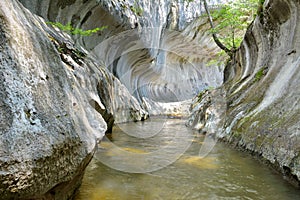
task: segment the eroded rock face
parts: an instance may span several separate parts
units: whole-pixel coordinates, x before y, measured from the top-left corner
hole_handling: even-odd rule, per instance
[[[74,36],[75,41],[91,51],[96,56],[98,60],[102,60],[105,65],[128,89],[142,104],[142,97],[161,103],[184,101],[191,98],[204,88],[221,86],[223,80],[223,64],[209,66],[205,64],[220,51],[212,41],[208,30],[207,19],[197,19],[204,11],[199,0],[191,2],[185,1],[168,1],[144,0],[140,1],[126,0],[122,1],[114,0],[61,1],[47,0],[41,2],[37,0],[30,1],[20,0],[28,9],[50,21],[58,21],[64,24],[70,22],[75,28],[90,29],[105,25],[109,27],[102,32],[89,37]]]
[[[104,68],[100,67],[99,63],[82,48],[74,46],[74,42],[67,35],[47,26],[42,19],[35,16],[15,0],[2,0],[0,4],[0,121],[0,199],[70,199],[79,186],[84,170],[92,157],[98,142],[103,136],[106,130],[110,128],[109,120],[124,121],[129,120],[133,121],[146,117],[147,113],[141,109],[136,99],[131,96],[126,88],[110,73]],[[109,126],[108,128],[103,118],[105,116]]]
[[[46,33],[41,27],[39,19],[33,17],[30,12],[25,10],[15,1],[1,1],[0,5],[1,25],[1,71],[0,78],[1,108],[0,157],[0,199],[31,198],[51,198],[55,196],[59,198],[66,199],[70,197],[80,182],[80,176],[91,158],[96,147],[96,143],[103,135],[106,129],[106,125],[100,114],[91,107],[86,107],[86,102],[89,98],[87,91],[82,90],[82,85],[77,81],[74,75],[62,62]]]
[[[220,125],[225,130],[218,133],[218,137],[224,140],[255,153],[263,158],[279,169],[284,174],[294,180],[300,180],[300,103],[300,34],[300,2],[289,0],[284,1],[274,0],[272,1],[266,1],[262,11],[249,28],[245,38],[240,49],[236,55],[237,63],[229,64],[225,71],[225,76],[226,82],[224,86],[224,92],[226,92],[227,109],[224,119]],[[212,99],[220,97],[217,95],[212,95]]]
[[[180,118],[183,117],[185,118],[189,116],[190,115],[190,111],[189,109],[192,102],[191,100],[190,100],[175,102],[164,103],[160,102],[156,102],[145,97],[143,97],[143,104],[145,108],[149,111],[149,115],[151,115],[158,116],[156,115],[165,116],[176,117]]]

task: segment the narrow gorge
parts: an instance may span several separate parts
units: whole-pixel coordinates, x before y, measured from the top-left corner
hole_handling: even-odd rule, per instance
[[[256,17],[247,30],[241,45],[230,60],[221,51],[212,39],[210,28],[201,0],[187,1],[149,0],[3,0],[0,3],[0,81],[0,199],[74,199],[88,165],[97,151],[106,134],[113,132],[114,125],[118,124],[126,130],[127,122],[147,121],[156,116],[165,116],[182,119],[187,127],[209,138],[213,138],[252,154],[279,172],[295,186],[299,188],[300,172],[300,66],[300,0],[266,0],[260,7]],[[106,28],[90,36],[77,34],[71,35],[48,23],[59,22],[79,29],[90,30],[100,26]],[[209,1],[213,10],[222,1]]]

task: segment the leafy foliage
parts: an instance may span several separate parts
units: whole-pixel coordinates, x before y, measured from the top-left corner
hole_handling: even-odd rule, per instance
[[[138,16],[142,16],[143,14],[143,9],[141,7],[137,6],[131,6],[130,8],[132,12],[138,15]]]
[[[222,4],[218,7],[213,9],[212,14],[211,14],[209,6],[206,0],[201,0],[203,3],[206,12],[211,28],[212,35],[215,42],[226,54],[232,58],[233,54],[237,49],[239,47],[245,33],[246,29],[252,21],[258,12],[258,8],[263,4],[264,0],[230,0],[229,2]],[[195,0],[184,0],[189,3]],[[213,21],[217,22],[215,26]]]
[[[137,0],[135,0],[134,5],[132,6],[130,6],[131,11],[137,15],[140,16],[142,16],[144,11],[142,7],[139,6]]]
[[[223,59],[219,59],[221,58],[225,58],[226,54],[225,51],[220,51],[218,52],[217,52],[214,58],[215,59],[210,59],[210,61],[205,64],[208,66],[217,66],[222,64],[223,63]]]
[[[83,30],[78,28],[74,28],[71,24],[71,23],[66,24],[68,25],[64,25],[58,22],[48,22],[46,23],[54,26],[58,28],[63,31],[64,31],[73,35],[76,35],[89,36],[105,29],[109,27],[108,26],[96,27],[98,28],[87,30]]]
[[[218,34],[221,42],[229,49],[236,49],[240,44],[243,38],[246,29],[254,18],[257,12],[258,4],[260,0],[236,0],[223,5],[220,9],[217,9],[212,12],[212,16],[217,22],[216,26],[211,31]]]

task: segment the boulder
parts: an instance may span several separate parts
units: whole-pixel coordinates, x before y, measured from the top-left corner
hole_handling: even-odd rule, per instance
[[[97,148],[97,144],[101,139],[107,129],[111,129],[111,120],[122,121],[134,121],[146,117],[147,113],[141,109],[136,99],[132,97],[126,88],[92,56],[80,46],[76,46],[73,40],[66,34],[51,26],[47,25],[43,19],[34,15],[15,0],[2,0],[0,4],[0,122],[0,199],[71,199],[80,184],[85,169]]]

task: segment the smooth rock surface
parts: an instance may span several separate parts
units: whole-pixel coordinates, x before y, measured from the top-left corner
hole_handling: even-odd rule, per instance
[[[0,148],[0,199],[12,199],[25,198],[40,199],[44,198],[49,199],[53,198],[66,199],[72,196],[73,192],[79,185],[83,171],[91,158],[96,147],[97,142],[103,135],[106,129],[106,125],[100,114],[91,107],[86,107],[88,96],[87,90],[83,89],[81,83],[77,81],[74,74],[64,65],[46,33],[41,27],[42,23],[28,11],[22,8],[17,1],[0,1],[1,29],[1,67],[0,82],[1,104],[0,111],[1,115]]]
[[[2,0],[0,4],[0,121],[0,199],[70,199],[80,184],[85,168],[91,159],[99,141],[110,126],[111,119],[119,122],[139,120],[146,117],[147,113],[142,110],[136,99],[131,96],[126,88],[109,72],[82,48],[75,46],[73,41],[67,35],[57,31],[45,24],[43,20],[35,16],[15,0]],[[107,120],[108,128],[103,118]]]
[[[152,100],[145,97],[142,98],[142,99],[145,109],[149,111],[149,115],[158,116],[158,115],[161,116],[178,117],[179,118],[183,117],[185,118],[189,116],[190,115],[190,111],[189,109],[192,102],[191,100],[182,101],[176,102],[167,102],[169,103],[156,102]]]
[[[300,173],[300,101],[300,2],[291,0],[279,1],[281,0],[275,0],[271,1],[265,1],[262,11],[249,28],[241,47],[236,55],[236,63],[230,64],[225,69],[225,82],[224,87],[220,88],[223,93],[210,93],[211,99],[222,99],[219,94],[226,94],[223,98],[226,103],[226,112],[224,113],[224,109],[219,109],[223,115],[223,119],[215,126],[221,130],[223,130],[216,133],[218,137],[235,145],[254,153],[270,163],[298,186],[299,185]],[[201,109],[194,113],[189,124],[194,126],[203,122],[197,118],[195,123],[194,118],[201,113]],[[207,102],[205,95],[200,104]],[[211,109],[217,108],[212,105]],[[198,106],[198,102],[193,106]]]
[[[150,0],[135,1],[131,0],[120,1],[116,0],[105,0],[67,1],[45,0],[41,3],[37,0],[30,1],[20,0],[28,9],[50,21],[58,21],[64,24],[70,22],[75,28],[90,29],[105,25],[109,27],[102,32],[89,37],[74,36],[75,41],[94,53],[98,60],[102,60],[105,65],[128,89],[142,104],[142,97],[161,102],[178,102],[190,99],[202,90],[209,87],[216,87],[221,85],[223,81],[223,64],[206,65],[210,59],[220,51],[212,41],[209,32],[206,18],[196,19],[205,12],[199,0],[188,3],[188,1]],[[209,1],[213,4],[219,1]]]

